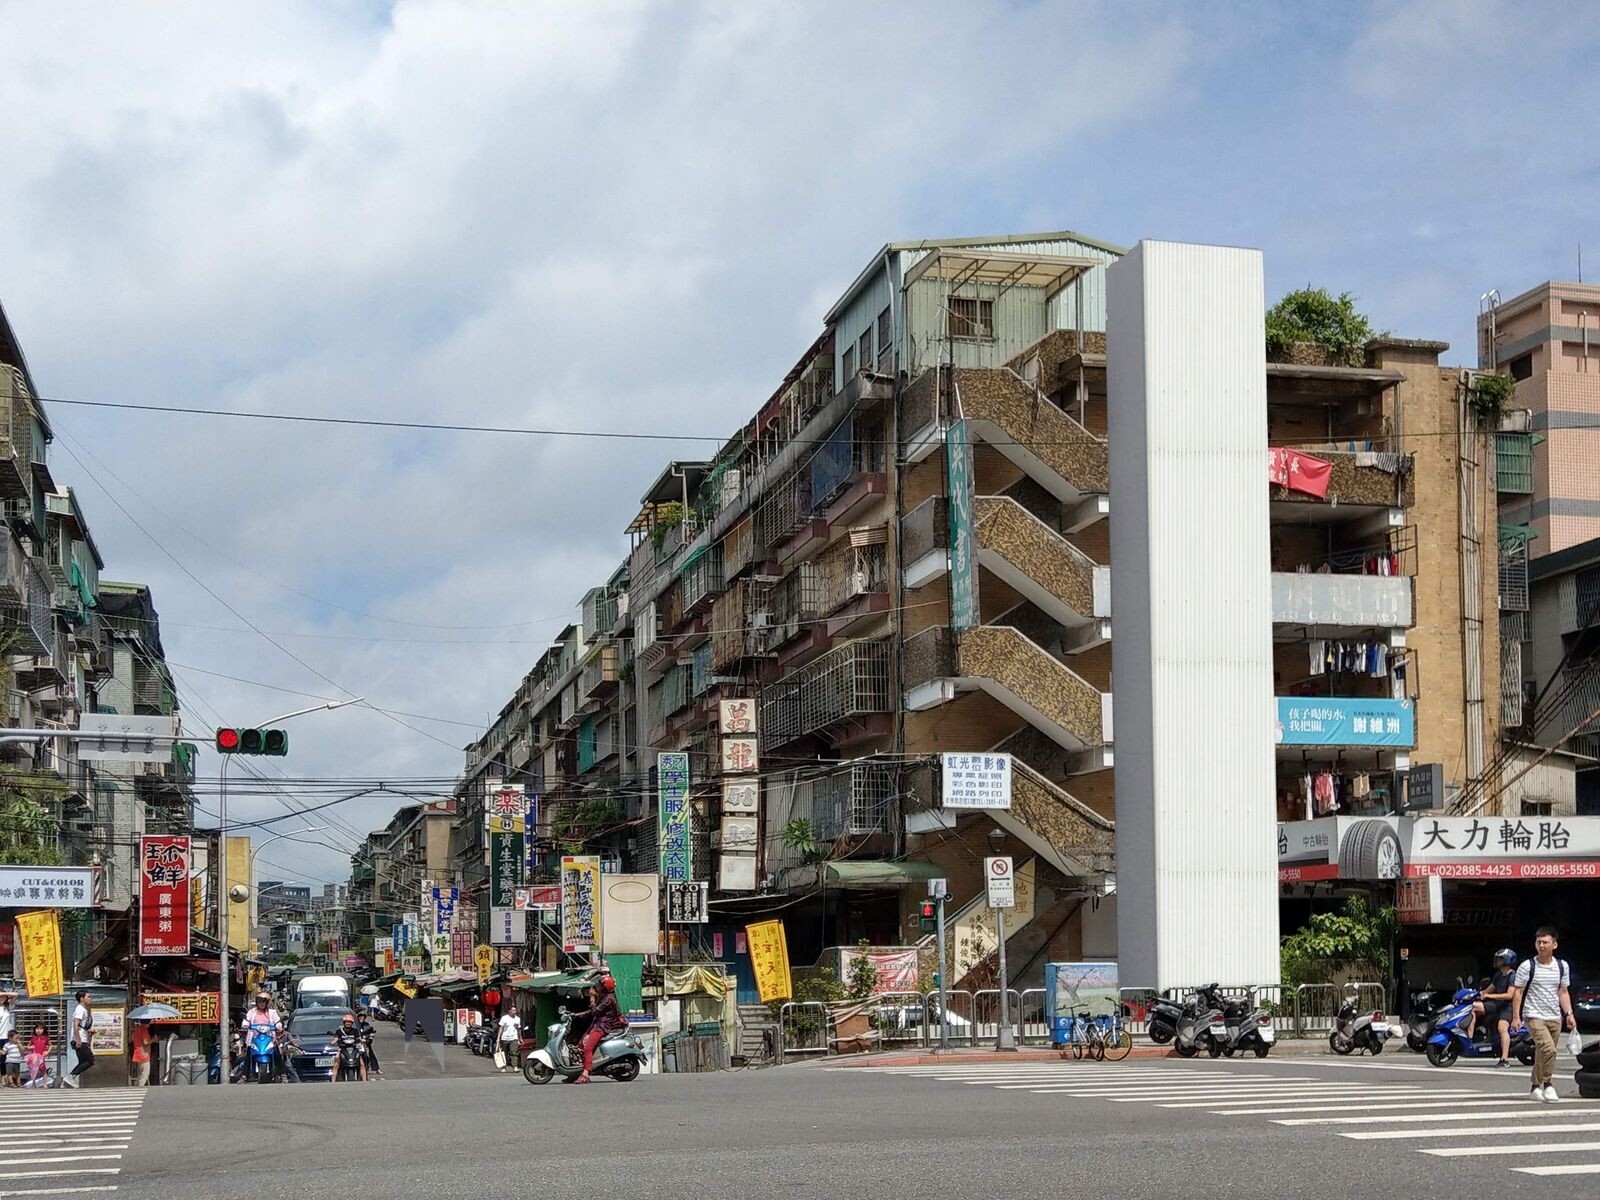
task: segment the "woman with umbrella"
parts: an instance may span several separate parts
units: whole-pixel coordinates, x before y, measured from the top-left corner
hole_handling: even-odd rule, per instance
[[[134,1023],[131,1040],[132,1085],[139,1088],[148,1087],[151,1071],[152,1039],[150,1024],[152,1020],[169,1020],[181,1016],[179,1010],[172,1006],[158,1003],[138,1006],[127,1013],[127,1019]]]

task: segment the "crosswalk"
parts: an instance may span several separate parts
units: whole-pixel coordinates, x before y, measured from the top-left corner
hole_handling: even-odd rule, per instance
[[[1262,1121],[1265,1127],[1303,1131],[1316,1130],[1358,1142],[1400,1142],[1416,1153],[1444,1160],[1486,1160],[1523,1175],[1559,1178],[1600,1176],[1600,1103],[1568,1097],[1552,1105],[1526,1099],[1526,1075],[1517,1072],[1508,1091],[1497,1094],[1481,1081],[1434,1070],[1428,1082],[1365,1071],[1336,1078],[1298,1068],[1282,1075],[1231,1064],[1140,1065],[1020,1063],[845,1068],[841,1071],[905,1076],[947,1085],[979,1087],[1043,1097],[1058,1097]]]
[[[146,1093],[136,1088],[78,1090],[0,1090],[0,1198],[116,1192],[124,1155],[131,1143]]]

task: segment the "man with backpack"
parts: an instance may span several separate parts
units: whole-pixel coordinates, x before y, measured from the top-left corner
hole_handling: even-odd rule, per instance
[[[1559,1100],[1552,1081],[1561,1031],[1576,1028],[1570,994],[1570,969],[1566,961],[1553,957],[1558,944],[1556,931],[1549,926],[1537,929],[1535,941],[1536,957],[1520,964],[1514,977],[1512,999],[1511,1026],[1514,1030],[1525,1021],[1529,1028],[1535,1048],[1535,1061],[1532,1073],[1531,1100],[1551,1103]]]

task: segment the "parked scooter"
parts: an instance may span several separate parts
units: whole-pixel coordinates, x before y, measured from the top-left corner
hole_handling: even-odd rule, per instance
[[[1430,1065],[1447,1068],[1459,1057],[1499,1057],[1498,1032],[1486,1021],[1479,1022],[1475,1037],[1469,1040],[1466,1031],[1472,1019],[1473,1005],[1481,996],[1475,988],[1463,988],[1454,994],[1452,1005],[1438,1015],[1426,1045],[1425,1053]],[[1525,1024],[1510,1033],[1510,1048],[1512,1055],[1525,1065],[1531,1065],[1534,1060],[1534,1049],[1530,1030]]]
[[[1424,1053],[1437,1016],[1451,1005],[1452,993],[1448,990],[1429,987],[1411,992],[1410,1014],[1407,1019],[1405,1037],[1407,1047],[1415,1053]]]
[[[1152,1043],[1162,1045],[1172,1042],[1183,1019],[1186,1006],[1178,1001],[1158,995],[1151,1003],[1148,1009],[1147,1035]]]
[[[1276,1039],[1272,1016],[1265,1008],[1255,1006],[1250,1000],[1223,997],[1218,984],[1212,984],[1196,993],[1203,1003],[1214,1009],[1221,1009],[1224,1015],[1226,1034],[1221,1053],[1231,1058],[1236,1053],[1252,1052],[1259,1058],[1267,1057]]]
[[[1349,991],[1335,1018],[1335,1025],[1329,1036],[1330,1048],[1337,1054],[1348,1055],[1359,1050],[1376,1055],[1382,1051],[1385,1042],[1394,1032],[1383,1013],[1378,1011],[1358,1012],[1358,993]]]
[[[1194,1057],[1203,1050],[1212,1058],[1221,1057],[1228,1042],[1228,1033],[1225,1015],[1222,1009],[1209,1003],[1197,994],[1190,998],[1176,1027],[1174,1039],[1174,1050],[1181,1057]]]
[[[582,1051],[577,1039],[568,1040],[572,1017],[564,1007],[559,1010],[560,1019],[548,1027],[548,1041],[540,1047],[536,1038],[525,1038],[520,1042],[523,1075],[530,1084],[545,1084],[557,1075],[570,1079],[582,1074]],[[591,1074],[606,1075],[621,1083],[636,1079],[647,1059],[642,1041],[625,1028],[607,1035],[596,1048]]]

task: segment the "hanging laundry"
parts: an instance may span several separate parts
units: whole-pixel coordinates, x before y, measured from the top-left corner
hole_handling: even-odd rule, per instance
[[[1364,772],[1354,775],[1350,782],[1349,793],[1352,799],[1362,799],[1368,797],[1371,792],[1369,776]]]
[[[1320,772],[1315,777],[1313,783],[1313,796],[1315,803],[1315,811],[1318,816],[1325,816],[1337,810],[1334,788],[1334,777],[1329,772]]]
[[[1310,674],[1315,677],[1324,674],[1326,663],[1327,646],[1324,640],[1314,640],[1310,644],[1309,658]]]

